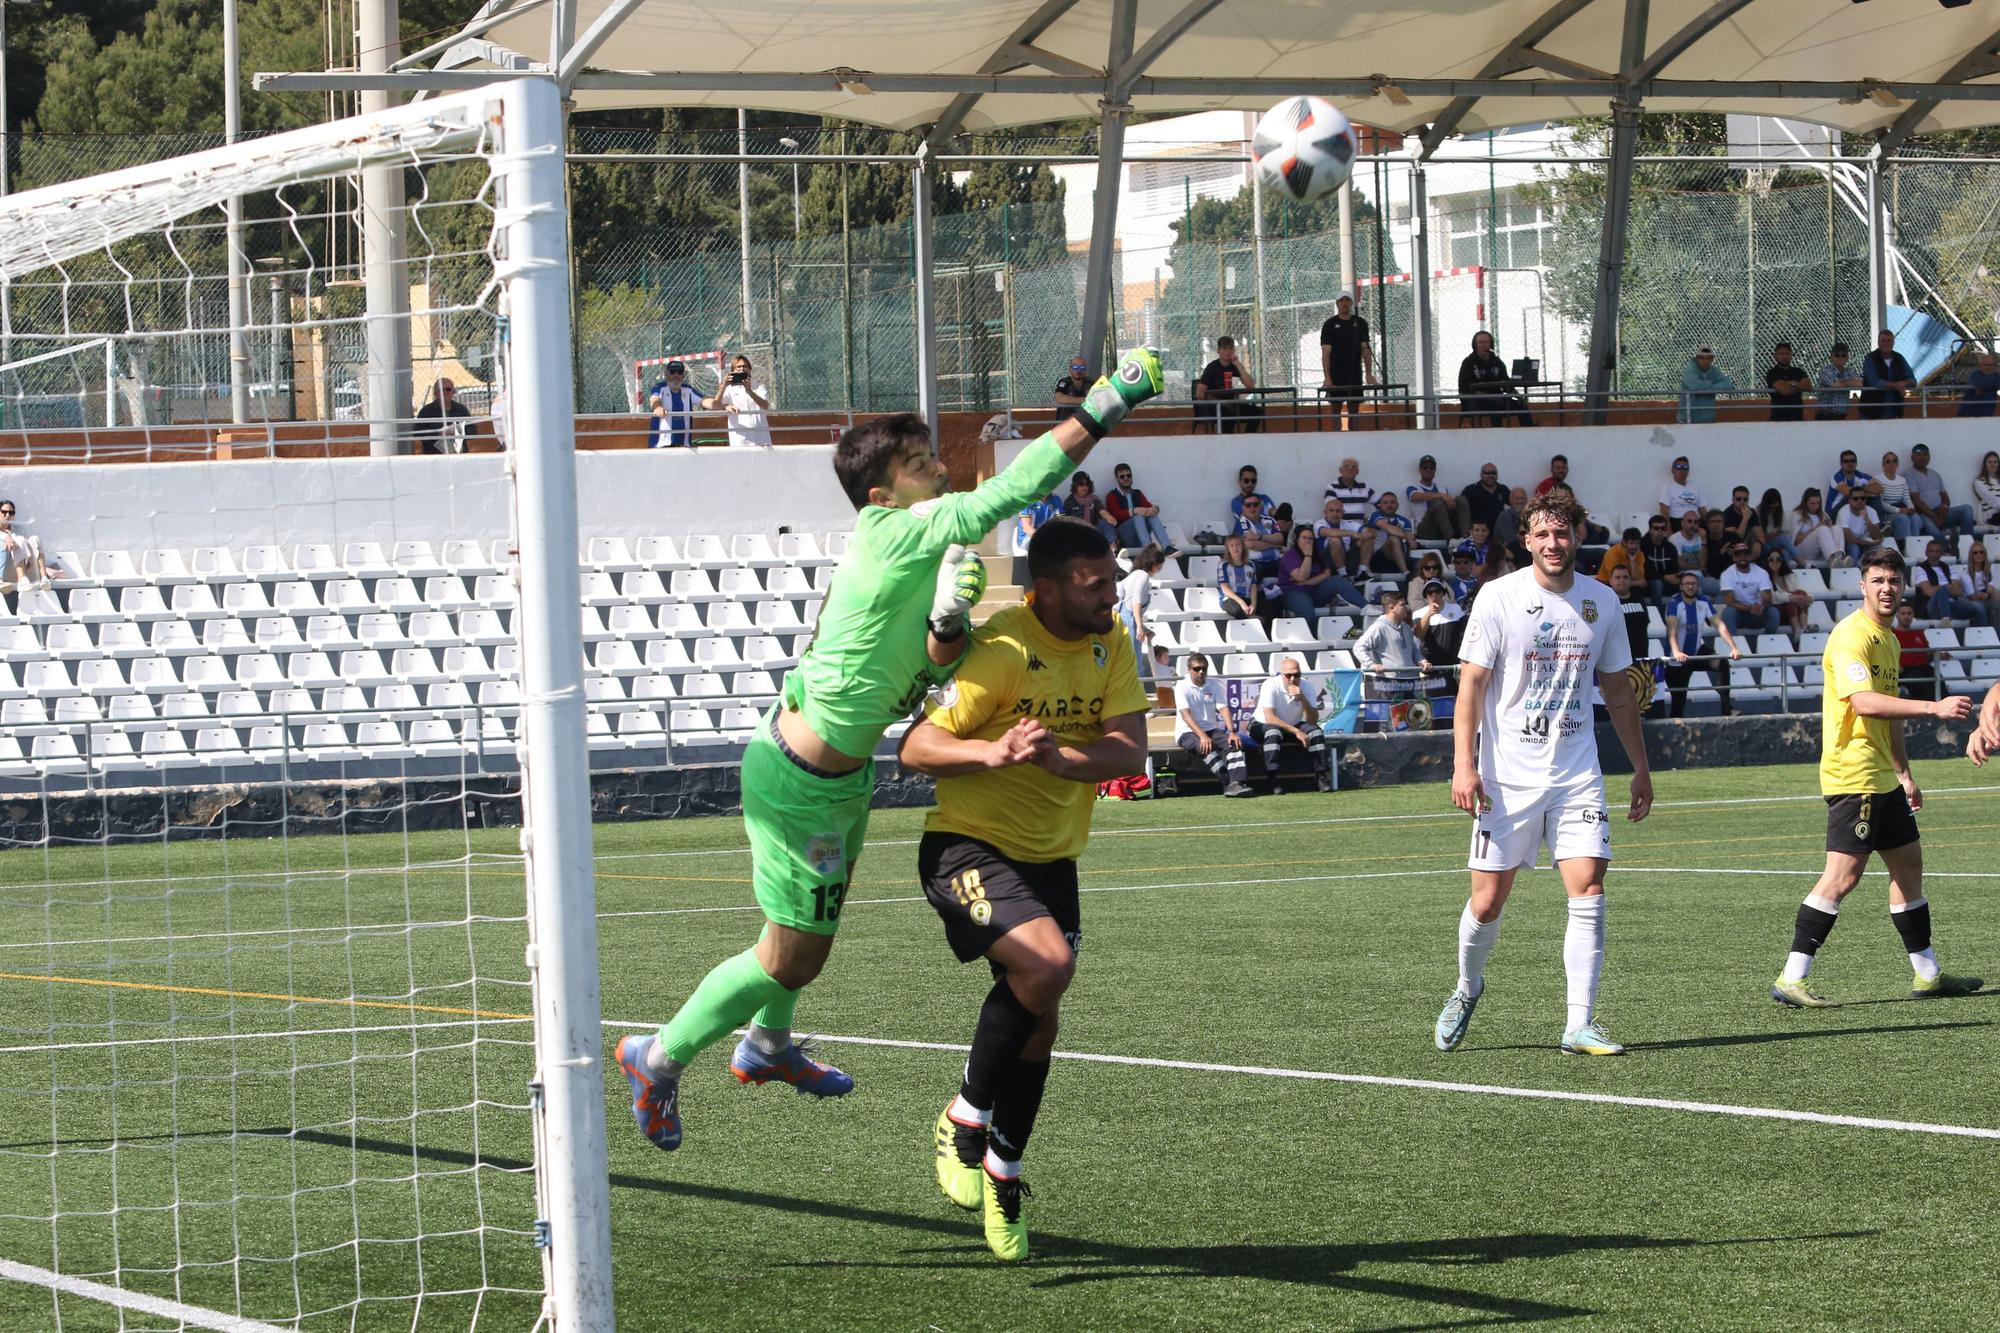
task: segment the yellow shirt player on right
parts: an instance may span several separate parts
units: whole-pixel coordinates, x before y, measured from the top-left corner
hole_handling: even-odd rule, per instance
[[[1891,877],[1890,914],[1913,968],[1911,995],[1922,998],[1965,995],[1982,988],[1982,978],[1941,973],[1932,948],[1930,908],[1924,892],[1922,854],[1915,814],[1924,802],[1908,763],[1902,720],[1925,717],[1958,720],[1969,716],[1973,701],[1962,695],[1931,701],[1904,699],[1899,692],[1900,646],[1889,628],[1905,589],[1905,561],[1893,547],[1877,546],[1861,557],[1862,606],[1834,628],[1823,656],[1821,788],[1828,807],[1825,869],[1797,912],[1792,949],[1769,994],[1777,1003],[1807,1009],[1831,1004],[1807,983],[1815,957],[1837,920],[1840,903],[1857,886],[1872,854],[1879,854]]]

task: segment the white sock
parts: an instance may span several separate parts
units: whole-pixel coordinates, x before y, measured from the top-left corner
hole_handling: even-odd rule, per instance
[[[1809,975],[1813,962],[1813,956],[1802,952],[1793,951],[1788,954],[1781,977],[1784,981],[1804,981]]]
[[[947,1112],[948,1117],[954,1122],[961,1125],[986,1127],[990,1125],[992,1113],[990,1109],[982,1110],[967,1103],[962,1094],[955,1097]]]
[[[989,1146],[985,1155],[983,1165],[987,1173],[997,1179],[1004,1180],[1018,1178],[1021,1173],[1021,1163],[1018,1159],[1010,1161],[999,1157],[993,1147]]]
[[[1603,968],[1605,928],[1605,901],[1602,894],[1568,898],[1568,920],[1565,933],[1563,951],[1567,983],[1568,1031],[1589,1024],[1593,1014],[1595,996]]]
[[[767,1055],[775,1055],[784,1051],[792,1042],[791,1030],[787,1028],[783,1029],[770,1029],[753,1022],[748,1031],[749,1039],[755,1047]]]
[[[1491,922],[1481,923],[1474,917],[1469,900],[1462,912],[1459,924],[1459,955],[1460,973],[1458,989],[1472,999],[1483,993],[1483,975],[1487,959],[1497,939],[1501,917],[1497,915]]]
[[[1927,948],[1921,951],[1907,954],[1916,974],[1926,981],[1935,979],[1939,974],[1939,966],[1935,958],[1933,949]]]

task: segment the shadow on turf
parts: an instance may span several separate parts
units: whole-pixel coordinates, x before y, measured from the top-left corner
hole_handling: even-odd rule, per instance
[[[1572,1235],[1532,1233],[1378,1244],[1143,1246],[1034,1233],[1035,1256],[1027,1271],[1045,1267],[1065,1269],[1033,1283],[1048,1288],[1100,1281],[1143,1278],[1245,1278],[1335,1288],[1473,1312],[1470,1318],[1392,1326],[1377,1333],[1411,1333],[1590,1316],[1592,1309],[1356,1274],[1353,1270],[1364,1265],[1415,1264],[1439,1268],[1469,1268],[1595,1252],[1706,1248],[1868,1238],[1877,1231],[1851,1231],[1712,1240],[1631,1235]],[[787,1266],[807,1268],[990,1269],[995,1265],[963,1214],[929,1216],[613,1172],[612,1187],[851,1221],[949,1237],[952,1244],[908,1250],[903,1258],[872,1261],[801,1261]],[[454,1149],[276,1126],[251,1133],[453,1164],[525,1171],[532,1163]]]
[[[1994,1025],[1989,1019],[1967,1021],[1861,1027],[1829,1028],[1779,1032],[1762,1032],[1655,1041],[1633,1041],[1626,1045],[1628,1053],[1696,1048],[1741,1046],[1827,1038],[1950,1030]],[[1547,1043],[1518,1043],[1505,1045],[1465,1046],[1452,1054],[1455,1061],[1461,1055],[1551,1049]]]

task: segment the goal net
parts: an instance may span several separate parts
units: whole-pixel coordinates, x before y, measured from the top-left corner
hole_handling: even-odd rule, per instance
[[[15,527],[49,559],[45,582],[9,563],[0,645],[0,1328],[598,1327],[609,1322],[608,1223],[579,583],[560,103],[548,81],[519,81],[15,196],[0,204],[0,275],[9,298],[0,376],[14,456]],[[370,313],[358,240],[385,197],[359,183],[386,175],[402,183],[411,370],[370,361]],[[449,378],[470,457],[370,456],[370,432],[420,447]],[[224,202],[241,199],[250,301],[232,300]],[[408,386],[396,422],[365,421],[371,373]]]

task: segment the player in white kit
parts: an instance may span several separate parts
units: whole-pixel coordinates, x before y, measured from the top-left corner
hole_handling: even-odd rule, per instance
[[[1451,1051],[1462,1041],[1484,986],[1483,971],[1517,872],[1536,865],[1545,841],[1568,894],[1568,922],[1564,943],[1568,1013],[1560,1048],[1569,1053],[1610,1056],[1624,1050],[1594,1023],[1595,996],[1604,954],[1604,876],[1611,856],[1608,818],[1592,716],[1593,677],[1633,768],[1628,819],[1638,821],[1648,814],[1653,794],[1636,699],[1626,672],[1632,661],[1617,597],[1607,585],[1573,571],[1584,515],[1561,491],[1532,501],[1520,521],[1532,566],[1481,586],[1475,598],[1461,646],[1461,674],[1454,725],[1453,804],[1475,817],[1470,860],[1471,893],[1459,927],[1460,980],[1435,1024],[1437,1049]]]

